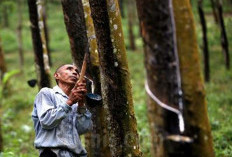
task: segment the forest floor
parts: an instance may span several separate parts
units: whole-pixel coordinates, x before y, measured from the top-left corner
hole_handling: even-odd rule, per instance
[[[0,112],[2,123],[2,127],[4,142],[4,151],[2,155],[5,157],[19,156],[20,157],[34,157],[38,156],[38,152],[33,147],[34,134],[33,125],[31,118],[31,113],[35,96],[38,91],[38,87],[32,88],[28,86],[27,81],[31,79],[36,78],[35,67],[33,56],[33,51],[29,26],[28,16],[26,12],[24,15],[23,37],[25,61],[24,69],[24,73],[12,77],[9,81],[9,89],[5,94],[3,98],[0,102]],[[220,33],[219,29],[215,24],[212,17],[208,15],[207,18],[209,31],[208,32],[210,54],[211,74],[211,81],[205,84],[207,96],[208,107],[208,111],[214,142],[215,153],[217,157],[228,157],[232,156],[232,114],[232,70],[225,70],[223,56],[220,45]],[[133,52],[128,49],[128,59],[131,76],[131,80],[133,89],[133,95],[141,147],[145,157],[150,157],[150,138],[149,127],[147,118],[146,97],[144,86],[145,76],[145,72],[143,64],[143,57],[142,41],[138,34],[138,27],[135,27],[136,36],[137,50]],[[50,44],[52,51],[53,66],[51,70],[53,74],[57,66],[66,63],[72,63],[71,59],[69,43],[62,17],[62,9],[57,6],[55,14],[53,9],[48,10],[49,18],[48,24],[50,29]],[[17,48],[17,43],[15,35],[16,26],[14,25],[14,21],[16,21],[16,17],[13,13],[11,16],[11,28],[5,28],[1,30],[0,35],[2,38],[8,70],[9,72],[16,69],[19,69],[19,62]],[[227,16],[225,21],[226,23],[228,36],[230,45],[232,45],[232,16]],[[201,45],[201,29],[199,24],[197,22],[197,32],[199,45]],[[124,27],[125,38],[127,47],[129,42],[128,41],[127,28]],[[127,26],[126,20],[123,20],[123,25]],[[229,47],[232,51],[232,46]],[[55,85],[54,80],[52,85]]]

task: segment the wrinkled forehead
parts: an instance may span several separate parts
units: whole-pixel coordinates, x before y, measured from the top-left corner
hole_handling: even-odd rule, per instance
[[[61,65],[61,66],[57,68],[56,73],[63,72],[61,71],[65,70],[69,68],[72,68],[76,70],[77,71],[78,71],[77,67],[75,65],[69,64],[63,64],[65,65]]]

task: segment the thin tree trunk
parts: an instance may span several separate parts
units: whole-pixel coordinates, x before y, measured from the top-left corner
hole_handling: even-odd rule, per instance
[[[49,33],[49,29],[47,25],[47,6],[46,8],[47,4],[46,6],[47,1],[45,0],[44,3],[43,12],[43,16],[44,30],[46,42],[46,44],[49,60],[49,65],[52,66],[52,62],[51,53],[49,42],[50,42]]]
[[[18,45],[19,55],[20,67],[21,71],[23,71],[24,61],[23,47],[22,38],[22,19],[23,21],[22,14],[22,0],[18,0],[18,22],[17,33]]]
[[[191,138],[180,135],[183,131],[181,119],[178,119],[178,116],[181,117],[183,108],[181,80],[179,65],[178,54],[176,46],[175,31],[175,25],[173,21],[173,13],[170,7],[172,5],[170,0],[165,0],[161,1],[157,0],[142,0],[144,1],[137,0],[137,4],[138,12],[144,45],[145,59],[145,64],[147,75],[146,89],[150,97],[148,100],[148,115],[152,139],[152,145],[151,152],[152,156],[161,157],[177,156],[182,157],[187,156],[187,154],[191,154],[189,147],[191,146]],[[167,106],[163,108],[159,101],[164,102]],[[179,141],[175,141],[176,137],[181,139]],[[155,97],[159,100],[157,101],[154,97]]]
[[[130,49],[132,50],[136,50],[135,38],[133,30],[133,21],[135,20],[134,11],[135,13],[134,6],[135,8],[134,1],[135,0],[128,0],[127,3],[127,7],[128,7],[127,11],[128,15],[128,28],[129,32],[128,30],[129,35]]]
[[[6,70],[6,65],[3,52],[1,38],[0,39],[0,84],[1,86],[3,76],[7,69]],[[1,127],[1,117],[0,119],[0,154],[3,150],[3,141]],[[1,101],[0,99],[0,103],[1,105]]]
[[[139,144],[137,130],[137,126],[135,117],[134,113],[129,72],[128,67],[121,23],[121,20],[119,8],[117,0],[90,0],[91,13],[93,20],[95,28],[98,46],[98,50],[100,57],[101,86],[103,98],[103,105],[106,111],[106,120],[109,138],[109,143],[111,154],[111,156],[117,157],[130,156],[137,157],[142,156],[139,148]]]
[[[37,73],[38,80],[38,84],[39,88],[48,87],[50,87],[50,78],[49,67],[47,63],[48,59],[46,55],[44,57],[43,52],[42,41],[40,36],[40,32],[38,22],[38,15],[37,11],[36,0],[28,0],[29,13],[31,25],[32,38],[34,50],[35,61]],[[45,64],[46,61],[46,66]]]
[[[2,135],[1,122],[1,117],[0,120],[0,153],[3,152],[3,140]]]
[[[226,67],[226,69],[228,69],[229,71],[230,67],[230,62],[229,47],[228,40],[226,32],[226,30],[224,22],[223,14],[222,1],[220,0],[216,0],[217,7],[217,11],[218,15],[219,23],[221,31],[221,41],[222,51],[224,55]]]
[[[4,55],[3,51],[1,37],[0,40],[0,84],[1,82],[1,81],[3,77],[3,76],[7,69],[6,70],[6,65],[4,57]]]
[[[216,24],[218,24],[219,23],[217,11],[215,4],[215,0],[209,0],[211,1],[211,5],[214,18]]]
[[[191,149],[192,153],[189,156],[195,156],[214,157],[213,145],[212,141],[211,130],[208,117],[207,110],[204,85],[202,80],[199,59],[198,47],[197,44],[195,27],[193,17],[189,0],[173,0],[173,5],[175,17],[176,31],[178,51],[180,63],[181,76],[182,80],[182,87],[184,95],[184,112],[185,130],[184,135],[191,137],[194,139]]]
[[[206,82],[209,82],[210,80],[210,72],[209,55],[208,45],[207,32],[207,24],[205,18],[204,11],[202,7],[203,0],[198,0],[198,11],[201,23],[202,28],[202,32],[203,36],[202,35],[203,41],[203,46],[204,62],[204,77]]]
[[[92,108],[91,112],[93,117],[93,130],[91,133],[87,134],[85,139],[87,151],[89,157],[111,157],[109,146],[109,140],[106,130],[106,125],[104,121],[105,113],[101,103],[100,105],[93,108]],[[94,28],[93,21],[91,17],[91,13],[89,4],[89,0],[83,0],[83,4],[84,8],[86,25],[89,45],[91,67],[91,72],[93,77],[94,85],[94,89],[95,89],[94,93],[101,95],[100,70],[99,72],[99,57],[97,49],[97,45],[96,36]]]
[[[43,54],[44,64],[46,73],[50,73],[50,68],[49,59],[47,45],[45,26],[44,19],[45,21],[44,16],[44,0],[37,0],[36,4],[37,4],[38,20],[40,32],[40,37],[42,42]]]

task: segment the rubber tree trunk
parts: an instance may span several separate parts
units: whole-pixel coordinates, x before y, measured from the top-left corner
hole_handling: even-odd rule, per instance
[[[48,59],[45,53],[45,55],[44,56],[42,44],[43,46],[43,44],[41,39],[39,26],[38,23],[38,15],[37,11],[36,0],[28,0],[29,13],[31,25],[32,38],[34,50],[35,61],[37,73],[38,80],[38,84],[39,88],[48,87],[50,87],[50,78],[49,67],[47,63]]]
[[[37,4],[38,20],[39,28],[40,32],[40,36],[42,43],[43,53],[43,57],[44,61],[45,71],[48,73],[50,73],[50,69],[49,58],[47,45],[49,44],[47,44],[45,26],[44,20],[45,22],[44,15],[44,0],[37,0],[36,4]]]
[[[191,8],[190,4],[188,0],[173,0],[173,5],[175,17],[176,31],[178,51],[180,64],[180,68],[182,81],[182,87],[184,95],[184,119],[186,126],[186,130],[184,134],[194,139],[193,144],[191,148],[192,156],[214,157],[213,145],[212,141],[211,130],[208,117],[204,86],[201,74],[199,59],[199,55],[196,37],[196,32],[193,18],[193,14],[190,8]]]
[[[6,70],[6,65],[5,61],[4,56],[2,45],[1,38],[0,39],[0,84],[1,86],[3,76],[7,69]],[[3,141],[1,127],[1,117],[0,120],[0,152],[4,151],[3,150]],[[1,104],[1,99],[0,101],[0,106]]]
[[[50,43],[49,33],[49,29],[47,23],[47,8],[49,8],[45,6],[47,6],[47,1],[45,0],[44,3],[43,7],[43,11],[42,15],[43,13],[42,17],[43,15],[44,30],[46,42],[46,44],[49,60],[49,65],[52,66],[52,60],[50,47],[49,43]]]
[[[130,156],[137,157],[142,156],[139,147],[136,119],[134,113],[130,79],[123,35],[119,8],[117,0],[90,0],[91,13],[93,21],[95,28],[98,46],[98,50],[100,58],[101,85],[103,100],[103,104],[106,111],[106,117],[107,129],[109,136],[109,144],[112,157],[119,157]]]
[[[127,0],[127,4],[128,10],[127,8],[128,20],[128,31],[129,35],[130,49],[132,50],[136,50],[135,38],[133,30],[133,24],[135,20],[135,5],[134,0]]]
[[[82,61],[85,53],[90,53],[90,59],[88,63],[87,75],[93,80],[95,88],[94,93],[101,95],[99,64],[95,35],[93,25],[90,16],[89,17],[90,12],[89,8],[88,1],[84,1],[86,14],[86,23],[89,26],[86,28],[84,16],[84,12],[82,2],[81,0],[61,0],[63,8],[65,24],[69,36],[73,59],[79,69],[81,69]],[[107,156],[106,149],[107,151],[107,146],[102,139],[106,139],[104,131],[103,113],[103,109],[101,105],[91,109],[91,112],[93,116],[93,120],[94,128],[91,134],[86,137],[87,149],[89,156],[97,156],[95,157]],[[86,29],[88,29],[88,37],[87,33]],[[89,37],[89,43],[87,42]]]
[[[221,41],[222,51],[224,55],[226,68],[227,69],[229,70],[230,68],[230,62],[229,47],[227,35],[225,26],[224,21],[223,14],[223,10],[222,1],[220,0],[216,0],[217,9],[219,24],[221,32]]]
[[[1,37],[0,40],[0,84],[2,79],[3,77],[3,76],[7,69],[6,67],[6,63],[4,58],[4,54],[3,51]]]
[[[19,59],[20,67],[21,71],[23,71],[24,61],[23,46],[22,39],[22,24],[23,20],[22,15],[22,0],[19,0],[17,1],[18,5],[18,22],[17,33],[18,47],[19,55]]]
[[[1,122],[1,117],[0,120],[0,153],[3,152],[3,140],[2,135]]]
[[[106,125],[104,121],[105,113],[101,103],[100,105],[93,108],[92,108],[91,112],[93,117],[93,125],[94,123],[93,131],[87,134],[85,139],[87,151],[89,157],[111,157],[109,146],[109,140],[106,130]],[[97,49],[97,45],[96,36],[94,28],[93,21],[91,17],[91,12],[89,4],[89,0],[83,0],[84,11],[85,13],[85,18],[87,33],[89,45],[90,58],[91,66],[92,64],[91,72],[93,77],[94,85],[94,93],[101,95],[100,70],[99,72],[99,57]]]
[[[149,97],[147,105],[148,105],[148,116],[152,138],[152,142],[151,155],[157,157],[163,157],[176,156],[181,157],[187,156],[187,154],[191,154],[189,147],[191,146],[191,138],[182,136],[180,127],[181,123],[178,118],[178,114],[168,109],[171,107],[176,110],[181,114],[183,109],[181,81],[177,48],[175,36],[175,27],[173,11],[170,7],[172,5],[170,0],[142,0],[144,1],[137,0],[138,15],[139,17],[141,30],[144,43],[145,63],[147,78],[147,82],[146,87]],[[168,106],[166,108],[161,106],[159,102],[150,95],[153,95]],[[181,139],[179,141],[175,141],[176,137]]]
[[[211,5],[214,18],[216,24],[220,23],[218,22],[219,20],[218,19],[218,15],[216,7],[215,0],[209,0],[211,1]]]
[[[207,30],[207,25],[204,13],[203,6],[202,7],[203,0],[198,0],[198,11],[200,19],[202,30],[202,32],[203,36],[202,34],[203,46],[204,62],[204,77],[206,82],[209,82],[210,80],[210,70],[209,53],[208,45]]]

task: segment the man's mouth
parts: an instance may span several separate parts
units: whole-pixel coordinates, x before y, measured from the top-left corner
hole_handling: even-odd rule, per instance
[[[77,80],[77,77],[73,76],[71,76],[71,78]]]

